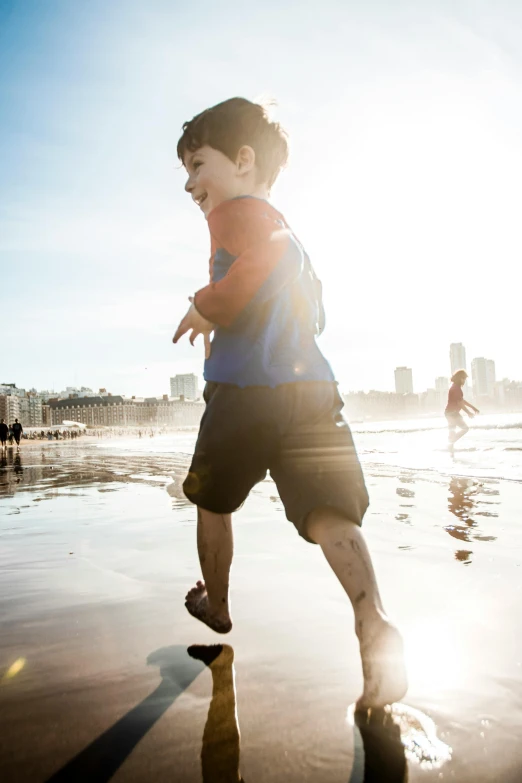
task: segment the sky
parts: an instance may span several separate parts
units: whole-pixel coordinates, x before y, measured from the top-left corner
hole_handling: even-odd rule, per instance
[[[67,386],[103,387],[115,394],[158,395],[169,392],[169,377],[181,371],[202,374],[203,347],[171,343],[172,332],[188,306],[187,297],[208,282],[209,237],[206,221],[183,189],[185,177],[174,152],[182,123],[206,107],[233,96],[277,99],[274,115],[290,134],[291,161],[273,190],[272,199],[306,247],[323,286],[328,325],[319,342],[344,390],[393,389],[395,366],[412,366],[415,391],[433,386],[435,377],[449,374],[449,343],[464,342],[469,360],[479,355],[496,360],[497,378],[522,379],[520,295],[522,244],[522,4],[503,0],[423,0],[259,1],[95,0],[0,0],[0,294],[2,306],[0,383],[15,382],[19,387],[62,390]]]

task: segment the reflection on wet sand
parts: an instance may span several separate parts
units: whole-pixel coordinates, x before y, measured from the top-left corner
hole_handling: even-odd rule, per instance
[[[117,483],[121,484],[136,483],[149,483],[157,486],[159,481],[169,485],[167,489],[175,505],[187,503],[181,488],[182,480],[185,476],[188,460],[184,455],[150,455],[116,454],[85,448],[80,444],[69,445],[52,444],[55,448],[35,447],[22,456],[9,448],[0,461],[0,497],[9,497],[20,491],[31,489],[44,492],[46,497],[56,496],[56,491],[63,488],[76,489],[97,484]]]
[[[452,524],[445,526],[446,531],[453,537],[462,541],[468,542],[472,540],[479,541],[495,541],[497,536],[489,536],[481,535],[478,531],[478,523],[474,517],[480,516],[485,517],[498,517],[497,512],[492,510],[478,510],[476,506],[487,505],[497,505],[498,501],[484,500],[482,496],[498,496],[498,490],[491,489],[472,479],[464,477],[452,477],[449,487],[448,510],[458,519],[461,524]],[[458,549],[455,553],[456,559],[467,564],[471,563],[471,556],[474,550]]]
[[[436,737],[436,726],[431,719],[420,711],[398,702],[383,709],[363,711],[355,711],[355,704],[350,707],[347,715],[348,723],[354,727],[354,762],[349,783],[405,783],[408,779],[408,762],[417,764],[423,769],[438,769],[451,759],[452,749]]]
[[[401,739],[399,726],[382,709],[364,712],[354,710],[354,705],[348,710],[348,723],[353,727],[354,735],[354,759],[349,783],[404,783],[407,779],[407,764],[403,745]]]
[[[17,476],[19,476],[23,474],[23,470],[20,453],[16,453],[14,456],[13,463],[14,471]]]
[[[8,470],[13,470],[15,475],[13,483],[17,484],[20,483],[20,478],[23,473],[23,469],[21,455],[19,452],[13,452],[13,448],[10,448],[5,451],[2,451],[0,461],[0,472],[2,475],[6,475]],[[0,481],[0,487],[5,483]],[[0,490],[0,494],[2,494]]]
[[[200,780],[199,766],[200,762],[204,781],[240,781],[240,734],[236,708],[236,692],[234,682],[234,664],[232,648],[224,646],[207,648],[182,646],[165,648],[148,657],[148,663],[159,665],[161,677],[156,688],[148,682],[142,692],[139,672],[127,681],[127,672],[132,671],[137,657],[139,666],[151,648],[161,646],[166,638],[182,643],[192,631],[181,624],[173,632],[171,613],[163,608],[171,599],[184,577],[182,569],[168,585],[164,601],[162,589],[155,587],[163,579],[168,579],[172,562],[166,558],[161,560],[166,532],[176,527],[176,535],[168,540],[180,544],[177,565],[184,557],[183,538],[184,511],[176,515],[175,524],[164,518],[149,533],[147,504],[155,493],[135,485],[158,486],[158,496],[167,490],[176,504],[183,502],[178,497],[177,477],[184,474],[184,456],[113,453],[59,443],[25,450],[21,454],[7,453],[0,462],[0,497],[4,497],[1,512],[5,512],[6,541],[12,548],[12,553],[7,547],[4,561],[8,567],[14,563],[11,576],[7,568],[3,586],[12,583],[14,618],[4,638],[6,677],[12,692],[20,679],[20,697],[12,695],[9,715],[22,716],[16,722],[5,719],[10,728],[4,734],[4,747],[8,748],[7,758],[15,763],[25,763],[27,743],[35,743],[40,736],[45,736],[45,746],[34,756],[46,764],[43,775],[24,778],[41,780],[66,761],[65,765],[49,779],[53,781],[108,781],[121,776],[128,780],[156,779],[183,778],[185,770],[195,770]],[[404,781],[409,773],[411,779],[437,779],[440,769],[432,774],[421,772],[419,768],[430,756],[429,752],[420,755],[414,751],[429,746],[426,729],[414,727],[423,722],[401,705],[396,705],[391,715],[384,711],[355,716],[348,732],[343,721],[343,710],[350,696],[343,703],[344,693],[339,696],[339,680],[329,669],[329,648],[322,652],[313,650],[299,675],[299,685],[303,685],[303,702],[300,695],[289,705],[278,699],[277,691],[267,693],[273,683],[278,686],[284,683],[286,695],[293,685],[289,678],[296,662],[301,666],[300,649],[295,650],[298,661],[288,656],[289,668],[282,661],[278,647],[283,637],[288,644],[288,629],[279,624],[273,636],[267,634],[269,644],[259,654],[249,635],[239,636],[237,650],[246,649],[252,660],[269,662],[268,674],[253,678],[255,688],[245,679],[245,694],[249,697],[241,714],[245,731],[249,725],[256,741],[249,748],[248,769],[245,754],[243,761],[249,782],[285,779],[314,781],[314,773],[329,764],[340,772],[335,779],[359,783]],[[516,722],[519,717],[518,669],[509,675],[509,667],[518,665],[518,653],[510,651],[511,630],[503,637],[500,622],[496,627],[495,602],[507,600],[506,611],[516,618],[516,606],[511,589],[503,593],[501,579],[495,581],[495,598],[476,606],[476,611],[484,620],[475,627],[467,624],[475,596],[482,592],[487,599],[490,595],[492,574],[500,567],[488,565],[488,558],[482,558],[463,579],[461,566],[446,569],[443,581],[448,588],[443,601],[433,590],[432,581],[425,579],[430,588],[423,589],[423,565],[413,572],[420,576],[416,588],[424,600],[405,608],[404,614],[417,635],[423,637],[420,658],[424,672],[417,677],[419,691],[412,691],[412,697],[418,705],[429,704],[430,713],[439,715],[455,750],[453,762],[443,769],[444,779],[456,771],[456,780],[495,780],[495,765],[501,767],[504,762],[503,754],[483,765],[482,737],[474,721],[477,714],[500,713],[505,707],[508,747],[505,758],[516,757]],[[390,539],[401,550],[391,564],[400,568],[409,557],[414,568],[417,562],[410,551],[433,542],[463,547],[454,554],[458,561],[469,562],[473,551],[483,541],[493,541],[496,530],[501,490],[503,507],[502,519],[516,507],[509,505],[517,488],[485,479],[454,477],[402,474],[399,478],[402,488],[410,491],[395,493],[398,472],[390,469],[375,492],[374,517],[376,534],[382,534],[387,546]],[[83,677],[81,662],[77,664],[68,649],[69,626],[74,629],[76,610],[64,624],[68,631],[60,631],[57,638],[48,630],[62,625],[53,625],[48,601],[61,602],[71,576],[83,578],[82,591],[103,576],[108,578],[99,591],[92,589],[93,597],[114,601],[120,596],[130,596],[129,605],[135,607],[129,615],[135,622],[128,646],[131,651],[112,692],[122,687],[121,709],[111,712],[111,718],[103,720],[106,708],[103,699],[91,702],[89,714],[78,713],[77,723],[82,732],[80,740],[69,727],[69,706],[83,701],[70,698],[67,689],[72,676]],[[177,698],[207,667],[212,678],[212,695],[205,729],[201,737],[203,723],[192,733],[192,720],[200,721],[200,693],[194,701],[194,716]],[[68,671],[48,680],[49,691],[54,688],[52,698],[41,698],[32,670],[25,665],[25,658],[31,662],[31,648],[41,652],[43,671],[49,671],[50,651],[62,649]],[[269,556],[264,552],[252,554],[258,533],[279,499],[272,494],[263,507],[261,493],[252,506],[252,524],[241,528],[243,546],[253,566],[257,565],[256,557],[263,558]],[[470,628],[470,638],[477,641],[476,665],[488,670],[491,674],[469,675],[469,685],[461,683],[461,674],[468,660],[465,633]],[[107,623],[111,647],[101,651],[97,666],[101,672],[112,672],[112,644],[118,644],[119,630]],[[494,627],[501,655],[497,663],[493,657],[483,656],[482,648],[488,649],[489,628]],[[329,671],[327,684],[337,696],[336,707],[319,684],[317,670],[320,665]],[[104,612],[100,606],[93,604],[89,628],[105,631]],[[507,578],[518,578],[518,555],[501,560]],[[266,608],[261,603],[257,628],[268,628],[274,614],[272,603]],[[132,521],[146,519],[137,531],[121,524],[121,517],[132,501]],[[317,688],[317,710],[310,710],[310,718],[301,719],[298,713],[302,702],[307,707],[312,703],[307,696]],[[454,585],[458,585],[463,609],[458,604],[452,616],[446,616]],[[97,632],[92,635],[84,635],[84,658],[88,659],[99,639]],[[380,520],[392,518],[398,509],[407,525],[384,526]],[[516,555],[519,538],[512,538],[518,531],[514,524],[508,541]],[[157,730],[135,755],[134,750],[155,725]],[[75,518],[69,523],[69,510],[81,509],[81,527]],[[57,513],[51,525],[46,522],[47,504]],[[303,742],[306,731],[315,739],[317,746],[310,747]],[[55,573],[58,562],[63,577],[53,583],[48,576]],[[282,760],[280,750],[287,752],[284,775],[276,759]],[[79,551],[82,546],[82,559],[68,558],[69,550]],[[118,547],[129,560],[116,562],[115,553]],[[163,778],[163,756],[173,771]],[[156,634],[154,642],[140,630],[143,626]],[[76,594],[63,600],[69,606],[75,607],[77,599]],[[450,565],[453,555],[443,551],[440,559]],[[102,524],[84,529],[83,523],[101,519]],[[283,549],[280,572],[284,573],[288,560]],[[17,627],[24,628],[23,645],[17,641]],[[251,615],[247,597],[241,606],[245,615]],[[264,774],[250,772],[250,763],[264,769]],[[47,707],[34,711],[49,700],[50,721],[45,718]],[[508,783],[520,779],[501,774],[498,778]],[[92,679],[87,681],[86,692],[98,682],[91,673]],[[119,768],[132,755],[129,772]],[[149,753],[149,742],[154,751],[161,747],[161,758]],[[31,622],[20,621],[18,605]],[[435,549],[427,554],[435,562],[440,553]],[[133,648],[137,635],[141,646],[138,654]],[[49,504],[35,502],[55,497],[59,498]],[[476,690],[476,706],[467,710]],[[183,763],[176,767],[181,750],[185,755]],[[419,631],[419,617],[423,618],[425,631]],[[15,746],[13,738],[16,734],[24,739]],[[279,742],[276,753],[271,745],[275,737]],[[189,742],[181,747],[181,731]],[[146,626],[142,617],[154,616]],[[489,706],[495,696],[498,700],[497,707]],[[400,707],[403,711],[402,724],[398,724]],[[127,585],[136,586],[137,598]],[[504,747],[500,732],[497,747]],[[55,736],[46,725],[57,727]],[[402,594],[396,590],[396,601],[402,600]],[[287,588],[286,583],[274,582],[278,587]],[[126,484],[133,484],[128,492],[123,491]],[[43,621],[39,612],[48,609]],[[146,589],[151,598],[141,598]],[[352,746],[352,733],[354,758],[351,770]],[[116,495],[97,493],[117,491]],[[50,531],[48,536],[41,535],[42,530]],[[114,536],[105,535],[107,531],[114,531]],[[434,524],[425,523],[426,518],[433,520]],[[434,595],[437,606],[430,604]],[[30,560],[25,555],[31,547]],[[299,776],[306,767],[306,777]],[[506,651],[501,650],[506,638]],[[332,728],[340,734],[332,736]],[[273,489],[265,486],[268,495]],[[268,724],[265,734],[262,723]],[[22,515],[9,518],[10,513]],[[301,560],[295,567],[302,569]],[[89,573],[94,568],[94,580]],[[337,615],[331,614],[333,624]],[[173,703],[174,710],[166,712]],[[162,504],[168,509],[163,496]],[[29,610],[25,605],[29,597]]]
[[[497,540],[497,536],[482,532],[482,526],[489,519],[497,519],[499,514],[496,508],[500,506],[500,492],[497,486],[500,482],[495,479],[480,479],[463,476],[452,476],[449,486],[448,510],[459,521],[444,525],[443,529],[454,538],[469,543],[473,541],[488,542]],[[412,472],[403,471],[397,476],[392,469],[388,475],[400,483],[395,488],[395,493],[401,501],[398,505],[399,510],[394,517],[396,521],[414,528],[414,516],[410,509],[420,510],[422,499],[422,492],[419,488],[413,489],[401,486],[405,484],[412,485],[424,483],[427,487],[434,485],[444,486],[445,481],[442,477],[420,476]],[[455,551],[455,559],[467,565],[471,563],[472,549],[462,548]],[[371,477],[383,477],[387,474],[371,472]],[[405,551],[413,547],[402,545],[397,548]],[[417,501],[417,494],[421,495],[421,500]],[[421,514],[416,517],[421,520]]]
[[[212,696],[202,741],[201,762],[203,783],[237,783],[243,780],[239,771],[240,753],[240,735],[237,715],[234,667],[234,650],[228,645],[194,645],[188,648],[188,652],[192,657],[205,663],[212,673]]]
[[[202,739],[200,759],[203,783],[245,783],[240,772],[240,733],[237,710],[233,648],[227,644],[211,645],[174,646],[160,649],[148,656],[147,663],[159,667],[162,680],[157,688],[63,767],[49,778],[45,783],[81,783],[89,781],[108,783],[139,743],[172,704],[207,666],[212,676],[212,695]],[[403,704],[396,704],[382,710],[355,711],[354,704],[348,711],[348,723],[354,730],[354,756],[349,783],[403,783],[407,780],[408,762],[417,764],[426,769],[437,769],[451,758],[451,749],[437,738],[434,724],[426,715]]]
[[[355,711],[354,705],[348,710],[348,722],[354,727],[354,755],[350,783],[404,783],[407,779],[407,762],[417,763],[424,769],[437,769],[451,758],[451,749],[437,738],[434,723],[426,715],[403,704],[395,704],[383,710]],[[240,733],[237,713],[234,668],[234,650],[228,645],[195,645],[188,648],[188,653],[208,666],[212,674],[212,696],[203,736],[201,758],[203,783],[238,783],[243,781],[240,772]]]

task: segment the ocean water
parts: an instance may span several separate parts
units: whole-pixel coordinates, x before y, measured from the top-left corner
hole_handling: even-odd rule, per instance
[[[522,413],[480,416],[468,421],[471,430],[456,444],[453,454],[448,450],[447,427],[445,417],[394,421],[352,423],[351,427],[361,462],[371,472],[380,467],[385,467],[390,470],[413,471],[417,474],[433,472],[442,476],[463,476],[480,478],[502,479],[518,482],[522,481]],[[134,435],[118,441],[118,450],[136,453],[192,455],[197,432],[180,432],[175,434],[138,438]],[[100,449],[114,448],[114,441],[102,439],[95,444]]]
[[[522,481],[522,413],[480,416],[468,421],[471,430],[455,445],[453,454],[448,450],[447,425],[445,418],[422,419],[353,425],[353,432],[362,462],[371,465],[382,465],[416,471],[434,471],[444,476],[454,475]]]

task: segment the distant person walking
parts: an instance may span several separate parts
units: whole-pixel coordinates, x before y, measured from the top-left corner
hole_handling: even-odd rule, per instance
[[[451,378],[452,384],[448,393],[448,402],[445,411],[445,415],[448,422],[449,432],[448,438],[450,449],[453,449],[454,444],[468,432],[469,428],[461,414],[462,410],[471,418],[480,411],[474,406],[465,400],[463,394],[463,387],[468,376],[465,370],[458,370]]]
[[[23,432],[23,427],[16,417],[14,424],[12,426],[13,435],[17,445],[18,451],[20,447],[20,442]]]
[[[5,450],[7,446],[8,430],[9,429],[3,418],[0,421],[0,446],[1,450]]]

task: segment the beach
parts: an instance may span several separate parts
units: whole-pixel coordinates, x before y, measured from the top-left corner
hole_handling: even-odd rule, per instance
[[[0,767],[3,781],[239,781],[247,783],[449,781],[514,783],[522,778],[520,727],[522,723],[522,573],[522,414],[478,417],[452,456],[447,450],[444,420],[355,424],[354,437],[365,472],[371,503],[364,525],[386,607],[405,635],[410,691],[393,714],[369,716],[365,725],[354,719],[352,707],[363,686],[351,607],[318,548],[297,537],[269,478],[257,486],[235,518],[235,547],[231,597],[234,628],[227,637],[218,636],[187,614],[183,596],[200,576],[195,539],[196,513],[180,491],[195,438],[193,431],[162,436],[23,443],[19,454],[11,448],[0,464],[0,717]]]

